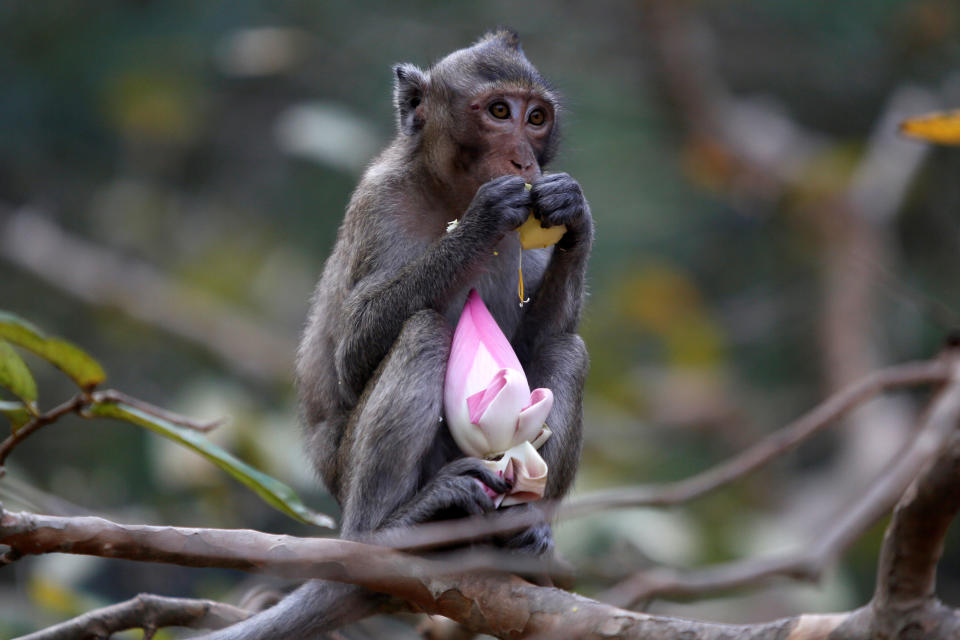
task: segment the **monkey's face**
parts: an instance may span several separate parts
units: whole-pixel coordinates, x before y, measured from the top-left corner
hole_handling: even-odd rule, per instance
[[[408,63],[395,67],[396,79],[395,96],[400,134],[414,144],[408,145],[420,157],[426,170],[445,187],[445,192],[452,201],[465,206],[481,185],[496,177],[513,174],[522,176],[529,182],[535,181],[553,154],[557,143],[558,98],[523,53],[515,34],[501,30],[486,35],[470,47],[453,52],[425,72]]]
[[[493,178],[510,174],[521,175],[528,182],[534,182],[541,174],[541,158],[553,128],[554,114],[553,105],[537,92],[516,88],[511,90],[494,90],[481,93],[468,101],[466,117],[470,123],[480,147],[480,156],[475,177],[481,184]]]
[[[505,175],[520,175],[530,184],[540,177],[544,165],[551,154],[555,135],[556,105],[548,96],[536,89],[500,82],[440,104],[438,110],[426,113],[424,133],[425,147],[435,153],[435,161],[431,163],[447,185],[467,201],[472,198],[478,188],[489,180]]]

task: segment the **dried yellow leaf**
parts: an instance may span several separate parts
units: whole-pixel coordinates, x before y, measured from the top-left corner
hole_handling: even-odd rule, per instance
[[[960,109],[950,111],[930,113],[903,121],[900,125],[900,131],[904,134],[936,143],[954,145],[960,145]]]

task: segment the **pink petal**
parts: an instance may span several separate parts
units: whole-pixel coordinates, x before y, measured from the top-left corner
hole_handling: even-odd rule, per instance
[[[445,415],[451,428],[465,427],[469,422],[469,412],[465,402],[467,397],[486,387],[491,379],[502,366],[497,362],[505,360],[516,364],[516,369],[520,370],[518,361],[509,344],[475,290],[471,290],[455,329],[445,375],[444,392]],[[510,357],[504,357],[503,348],[509,349]]]
[[[444,381],[444,411],[449,429],[459,447],[468,455],[483,457],[502,452],[519,442],[537,437],[552,406],[553,397],[549,390],[543,389],[531,393],[518,359],[507,339],[475,290],[470,290],[455,331]]]
[[[529,405],[520,412],[516,428],[517,434],[513,441],[532,441],[538,436],[553,406],[554,398],[551,390],[546,388],[538,388],[531,393],[529,399]]]
[[[522,371],[522,367],[508,340],[486,307],[476,290],[472,289],[469,294],[463,312],[463,316],[468,316],[476,333],[499,367]]]
[[[471,424],[479,424],[480,418],[495,397],[502,389],[506,384],[506,370],[502,369],[495,374],[493,379],[485,389],[466,398]]]
[[[464,313],[460,318],[456,327],[447,364],[445,376],[445,399],[461,401],[466,397],[466,385],[471,370],[474,366],[481,345],[479,334],[469,315]],[[490,375],[495,372],[491,370]]]

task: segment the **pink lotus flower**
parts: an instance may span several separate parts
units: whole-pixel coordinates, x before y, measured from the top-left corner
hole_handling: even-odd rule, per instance
[[[505,496],[493,496],[498,506],[531,501],[542,497],[547,475],[547,465],[535,449],[549,438],[550,432],[544,423],[553,405],[553,393],[543,387],[531,391],[520,363],[509,342],[485,306],[476,290],[471,290],[456,328],[445,378],[444,407],[449,428],[454,439],[465,454],[484,459],[490,469],[513,482],[513,489]]]

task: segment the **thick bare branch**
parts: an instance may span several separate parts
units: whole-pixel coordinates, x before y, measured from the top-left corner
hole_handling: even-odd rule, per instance
[[[924,466],[930,463],[954,434],[960,419],[960,364],[952,364],[952,382],[932,401],[926,420],[909,447],[895,459],[858,500],[836,517],[824,534],[801,552],[777,557],[734,562],[696,571],[680,572],[663,569],[640,572],[608,590],[600,599],[623,607],[656,596],[692,596],[756,584],[776,576],[813,580],[845,549],[892,507]],[[931,572],[939,553],[924,553],[907,545],[915,555],[914,560],[926,566]],[[944,529],[952,517],[952,511],[944,523],[938,518]]]
[[[176,626],[203,629],[220,629],[241,621],[253,614],[249,611],[215,601],[167,597],[149,594],[141,594],[127,601],[91,611],[72,619],[14,640],[81,640],[89,638],[109,638],[110,634],[129,629],[142,629],[147,635],[162,627]]]
[[[356,584],[403,599],[418,610],[454,618],[476,631],[503,637],[546,638],[566,637],[589,638],[646,638],[705,640],[733,637],[763,639],[823,637],[796,634],[811,629],[832,629],[845,620],[846,616],[793,618],[762,625],[733,626],[643,615],[591,600],[558,589],[534,586],[515,576],[487,572],[464,574],[473,567],[462,558],[448,564],[412,557],[395,551],[353,542],[328,539],[304,539],[246,531],[191,529],[122,525],[98,518],[63,518],[20,513],[3,513],[0,517],[0,542],[26,555],[59,551],[194,566],[215,566],[307,577],[320,577]]]
[[[898,504],[885,534],[878,565],[877,584],[873,604],[878,611],[899,612],[934,598],[936,568],[940,558],[947,529],[960,510],[960,433],[955,432],[941,455],[927,467],[909,488]]]
[[[517,577],[491,572],[465,573],[482,567],[537,572],[542,565],[472,553],[437,560],[413,557],[388,548],[332,539],[306,539],[243,531],[121,525],[98,518],[67,518],[19,513],[0,513],[0,544],[10,545],[12,555],[66,552],[195,566],[215,566],[301,577],[318,577],[355,584],[405,600],[415,609],[456,619],[474,630],[504,637],[601,637],[689,639],[739,638],[809,640],[834,635],[855,640],[873,638],[883,620],[895,620],[896,630],[918,625],[924,629],[923,638],[950,637],[957,629],[960,616],[927,595],[944,527],[960,504],[960,491],[952,485],[957,473],[960,443],[945,451],[943,444],[954,436],[960,415],[960,372],[952,354],[941,361],[911,365],[883,371],[839,394],[797,423],[776,446],[765,448],[737,468],[738,472],[775,451],[783,452],[802,434],[818,428],[863,397],[892,386],[951,378],[952,382],[933,400],[927,419],[911,445],[853,508],[847,510],[810,550],[798,556],[744,563],[681,576],[648,574],[620,587],[620,599],[632,600],[663,592],[699,593],[717,588],[749,584],[773,575],[813,576],[887,509],[938,452],[950,451],[953,468],[944,460],[928,468],[916,491],[906,497],[894,523],[881,568],[889,577],[874,604],[853,612],[828,616],[803,616],[760,625],[732,626],[642,615],[551,588],[536,587]],[[894,591],[900,599],[915,594],[923,604],[891,617]],[[932,530],[936,546],[932,551],[909,542]],[[930,516],[949,487],[945,513]]]

